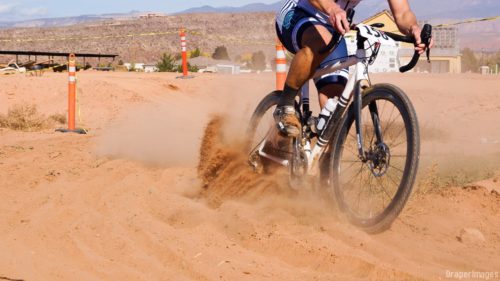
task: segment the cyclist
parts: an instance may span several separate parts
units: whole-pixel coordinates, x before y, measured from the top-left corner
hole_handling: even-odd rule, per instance
[[[287,50],[295,55],[292,61],[283,92],[274,115],[279,130],[282,135],[289,137],[297,137],[300,133],[300,122],[295,112],[294,103],[299,90],[313,75],[317,69],[336,61],[348,55],[346,43],[344,39],[332,53],[321,54],[320,50],[324,49],[331,39],[333,31],[343,35],[351,30],[346,15],[346,10],[354,7],[363,0],[285,0],[281,10],[276,17],[276,28],[278,37]],[[400,32],[404,34],[413,36],[416,40],[417,44],[415,48],[421,55],[427,47],[421,42],[420,34],[421,30],[407,0],[387,0]],[[328,98],[341,95],[348,78],[348,68],[334,73],[326,75],[314,81],[319,94],[320,106],[324,107]]]

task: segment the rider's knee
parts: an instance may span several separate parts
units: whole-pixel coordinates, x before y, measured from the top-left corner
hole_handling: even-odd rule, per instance
[[[307,48],[316,56],[320,55],[325,56],[322,54],[320,54],[320,50],[324,49],[330,41],[332,37],[331,33],[325,26],[319,25],[310,25],[304,32],[301,39],[301,44],[303,48]]]

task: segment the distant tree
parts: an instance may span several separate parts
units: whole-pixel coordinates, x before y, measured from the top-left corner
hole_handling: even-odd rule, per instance
[[[495,55],[494,61],[493,63],[495,68],[498,65],[500,68],[500,51],[498,51]]]
[[[199,48],[195,48],[197,49],[191,51],[190,54],[189,58],[190,57],[191,58],[195,58],[201,56],[201,50]]]
[[[253,54],[251,53],[245,53],[243,54],[242,54],[240,59],[240,63],[243,63],[247,65],[248,66],[252,65],[251,64]]]
[[[160,73],[161,72],[175,72],[179,69],[178,68],[175,62],[176,61],[174,57],[173,56],[169,54],[163,53],[161,60],[157,63],[157,67]]]
[[[217,46],[212,56],[213,59],[218,60],[230,60],[227,49],[225,46]]]
[[[262,71],[266,69],[266,59],[265,55],[263,51],[259,51],[252,54],[251,63],[251,67],[253,70]]]
[[[499,65],[500,67],[500,51],[499,51],[495,53],[491,53],[486,60],[486,62],[485,64],[491,68],[493,70],[497,69],[496,68],[496,65]]]
[[[120,59],[118,62],[118,64],[119,66],[123,66],[124,64],[123,60]]]
[[[462,72],[470,72],[468,71],[474,72],[478,72],[479,68],[479,62],[473,51],[469,48],[466,48],[462,50]]]
[[[188,71],[191,72],[198,72],[199,68],[195,65],[191,65],[188,61]],[[180,66],[177,66],[177,72],[183,72],[182,65],[178,65]]]

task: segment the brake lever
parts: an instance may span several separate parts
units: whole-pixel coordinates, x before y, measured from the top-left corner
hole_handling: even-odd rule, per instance
[[[430,45],[432,37],[432,26],[429,24],[425,24],[422,29],[421,34],[421,39],[423,44],[425,44],[426,48],[426,52],[427,60],[430,64]]]
[[[352,26],[353,25],[353,21],[355,13],[355,10],[351,8],[349,8],[348,10],[347,8],[346,14],[346,18],[350,26]]]

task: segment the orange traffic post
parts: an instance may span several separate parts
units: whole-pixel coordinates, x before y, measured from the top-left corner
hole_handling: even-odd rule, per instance
[[[71,132],[81,134],[86,134],[85,130],[76,128],[76,117],[75,119],[76,113],[76,58],[74,54],[70,54],[68,61],[68,72],[69,76],[68,77],[68,129],[58,129],[55,131],[64,132]]]
[[[276,47],[276,53],[277,51],[276,60],[276,90],[281,90],[281,92],[284,88],[285,83],[287,74],[287,66],[286,59],[285,50],[283,46],[279,40],[277,40]]]
[[[187,49],[186,34],[184,29],[181,29],[180,33],[181,41],[182,58],[182,62],[183,76],[187,76],[188,75],[187,58]]]
[[[76,59],[74,54],[69,55],[68,70],[69,75],[68,92],[68,130],[75,130],[76,126],[75,122],[76,102]]]
[[[184,28],[183,27],[180,31],[181,46],[182,66],[183,75],[180,77],[176,77],[179,78],[186,79],[190,78],[194,78],[192,76],[188,76],[188,64],[187,49],[187,45],[186,32]]]

